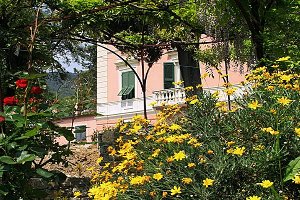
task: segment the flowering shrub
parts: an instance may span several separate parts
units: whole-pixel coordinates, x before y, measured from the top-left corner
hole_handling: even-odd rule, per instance
[[[24,74],[23,77],[15,82],[16,88],[16,95],[4,98],[4,113],[0,113],[0,191],[0,199],[27,199],[44,198],[45,194],[33,187],[29,183],[31,178],[36,177],[44,178],[48,180],[56,177],[56,174],[43,169],[43,166],[48,163],[57,163],[64,162],[64,157],[70,154],[67,146],[60,146],[55,141],[55,137],[62,135],[69,140],[73,140],[73,135],[70,130],[57,127],[52,123],[53,116],[49,109],[50,105],[46,103],[47,97],[42,93],[42,89],[38,85],[40,75],[32,75]]]
[[[221,199],[294,199],[300,196],[300,161],[299,152],[300,112],[299,63],[295,63],[288,60],[278,60],[272,66],[272,72],[268,71],[266,67],[256,69],[247,78],[252,88],[247,90],[243,98],[236,100],[235,106],[233,110],[224,109],[227,103],[218,101],[217,94],[200,94],[189,99],[188,109],[184,110],[177,105],[165,106],[158,115],[155,123],[152,127],[148,121],[139,116],[135,116],[129,124],[121,121],[115,127],[116,139],[115,144],[106,148],[111,158],[109,163],[100,158],[101,171],[92,169],[93,177],[92,181],[94,185],[89,192],[90,197],[97,199]]]

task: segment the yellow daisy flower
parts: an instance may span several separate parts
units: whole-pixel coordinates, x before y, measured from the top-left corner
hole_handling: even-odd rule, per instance
[[[291,180],[296,184],[300,184],[300,175],[295,175],[293,179]]]
[[[278,103],[284,105],[285,106],[290,104],[293,100],[291,100],[285,97],[280,97],[282,98],[278,98],[277,101]]]
[[[247,197],[246,200],[261,200],[261,197],[255,196],[249,196],[251,197]]]
[[[207,186],[212,186],[214,181],[213,179],[207,178],[203,180],[203,187],[204,185],[207,189],[209,187]]]
[[[192,179],[190,178],[182,178],[182,183],[187,184],[188,184],[192,183]]]
[[[186,156],[184,152],[185,151],[179,151],[178,153],[174,153],[174,156],[173,156],[175,160],[177,160],[178,161],[183,159],[187,157]]]
[[[263,106],[260,104],[259,103],[257,100],[253,100],[255,101],[250,101],[252,102],[248,103],[248,108],[256,110],[254,109],[256,109]]]
[[[259,185],[263,187],[264,188],[268,188],[272,186],[273,184],[274,183],[268,180],[264,180],[260,183],[256,183]]]
[[[181,190],[181,188],[176,186],[174,186],[172,190],[171,188],[171,194],[172,196],[178,194],[182,193]]]
[[[81,196],[83,194],[79,191],[75,191],[73,195],[75,195],[73,196],[77,198]]]
[[[153,175],[153,178],[158,181],[162,179],[163,177],[163,175],[161,173],[157,173]]]

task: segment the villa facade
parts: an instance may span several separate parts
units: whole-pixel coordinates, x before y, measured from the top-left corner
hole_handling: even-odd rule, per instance
[[[104,128],[115,124],[118,119],[129,120],[133,116],[138,114],[143,115],[143,98],[142,89],[137,79],[131,69],[126,63],[113,53],[98,45],[97,50],[97,113],[101,115],[96,117],[97,130],[101,130]],[[166,51],[158,61],[154,63],[148,75],[146,91],[147,111],[148,119],[152,121],[155,120],[156,109],[149,104],[154,101],[158,104],[163,102],[171,104],[178,103],[184,103],[185,99],[185,94],[184,89],[174,85],[172,83],[182,80],[177,52],[175,50],[171,51]],[[228,96],[223,92],[224,88],[223,85],[224,83],[222,78],[216,69],[209,69],[209,73],[214,76],[208,76],[202,80],[204,90],[212,92],[218,90],[220,91],[220,100],[226,100]],[[244,80],[246,69],[242,73],[238,67],[232,65],[228,71],[228,77],[231,84],[238,84]],[[142,73],[142,62],[135,59],[128,59],[129,64],[135,69],[140,77]],[[122,56],[122,58],[127,59],[127,57],[119,51],[111,46],[104,46]],[[205,74],[208,68],[202,63],[200,63],[200,70],[201,74]],[[225,67],[221,63],[220,69],[225,75]],[[209,44],[201,46],[201,48],[209,48]],[[145,63],[145,72],[149,66]],[[210,40],[204,36],[203,41]]]

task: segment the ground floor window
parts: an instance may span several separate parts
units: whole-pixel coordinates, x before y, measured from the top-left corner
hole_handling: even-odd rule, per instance
[[[75,140],[78,141],[85,141],[86,139],[86,125],[81,125],[79,126],[75,126],[74,135],[75,133]]]

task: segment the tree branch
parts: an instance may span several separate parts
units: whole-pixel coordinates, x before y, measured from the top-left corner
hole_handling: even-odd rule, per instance
[[[240,11],[240,12],[244,18],[251,32],[256,30],[255,29],[253,26],[254,26],[251,20],[250,14],[248,13],[246,9],[242,4],[240,0],[234,0],[234,1],[236,5]]]
[[[140,0],[129,0],[127,1],[123,1],[118,4],[114,4],[106,6],[104,6],[96,8],[90,10],[84,11],[78,13],[74,13],[66,16],[55,18],[51,18],[43,20],[46,22],[52,22],[64,20],[69,20],[82,17],[85,15],[89,15],[97,13],[101,11],[105,11],[121,6],[129,5],[131,3],[139,1]]]

